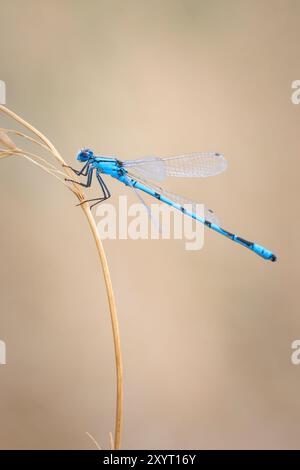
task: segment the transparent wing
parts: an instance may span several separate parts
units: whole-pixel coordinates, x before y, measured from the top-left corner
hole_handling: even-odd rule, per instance
[[[150,157],[146,159],[140,160],[124,161],[124,166],[127,170],[142,178],[158,181],[162,181],[166,176],[185,177],[205,177],[217,175],[225,170],[227,166],[227,162],[223,155],[218,153],[211,152],[209,153],[196,153],[178,156],[162,158],[156,157]]]
[[[144,180],[141,178],[136,178],[137,179],[159,194],[163,195],[167,198],[176,203],[183,206],[187,204],[191,205],[191,210],[196,213],[197,209],[196,202],[184,197],[168,191],[154,184]],[[206,220],[216,225],[220,226],[220,221],[219,219],[213,210],[204,205],[204,216]],[[135,176],[129,172],[128,173],[130,177],[135,178]]]
[[[227,162],[222,154],[210,152],[212,153],[196,153],[174,157],[162,158],[167,176],[186,177],[207,177],[216,175],[224,171],[227,167]]]
[[[166,175],[165,165],[162,159],[157,157],[148,157],[148,158],[141,160],[124,161],[123,165],[127,171],[129,171],[133,174],[143,179],[148,180],[161,181],[165,179]]]

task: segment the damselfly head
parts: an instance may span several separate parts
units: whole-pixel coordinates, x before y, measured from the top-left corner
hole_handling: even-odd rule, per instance
[[[77,157],[77,161],[78,160],[82,162],[85,162],[94,156],[93,151],[89,149],[83,149],[78,153]]]

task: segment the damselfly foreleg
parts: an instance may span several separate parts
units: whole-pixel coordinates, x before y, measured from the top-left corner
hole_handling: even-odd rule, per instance
[[[86,183],[82,183],[75,180],[69,179],[66,178],[65,180],[66,182],[70,182],[75,183],[84,187],[90,187],[92,182],[93,174],[93,172],[95,168],[92,167],[88,169],[87,174],[87,178]]]
[[[91,166],[91,162],[87,162],[82,168],[81,170],[77,170],[72,167],[67,165],[63,165],[64,168],[68,168],[72,170],[77,176],[87,176],[89,169],[90,164]]]

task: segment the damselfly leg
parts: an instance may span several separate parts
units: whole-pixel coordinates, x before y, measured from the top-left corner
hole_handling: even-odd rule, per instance
[[[87,162],[82,168],[81,170],[77,170],[72,167],[67,165],[63,165],[63,167],[71,169],[77,176],[87,176],[89,168],[89,167],[91,164],[91,162]]]
[[[66,182],[70,182],[75,183],[84,187],[90,187],[92,182],[93,175],[93,171],[96,169],[94,167],[90,167],[89,169],[88,167],[87,174],[83,176],[87,176],[87,178],[86,183],[82,183],[75,180],[70,179],[66,178],[65,180]]]
[[[91,202],[96,201],[95,203],[90,206],[90,209],[97,205],[98,204],[110,198],[111,196],[111,194],[101,176],[99,170],[96,171],[96,176],[99,183],[101,189],[103,193],[103,196],[99,198],[95,198],[83,201],[79,204],[77,205],[79,206],[87,202]]]

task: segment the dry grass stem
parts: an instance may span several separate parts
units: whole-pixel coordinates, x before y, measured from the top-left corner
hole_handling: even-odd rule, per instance
[[[118,321],[112,283],[105,253],[102,242],[99,236],[94,218],[90,210],[89,204],[84,202],[86,198],[81,186],[75,183],[66,184],[65,177],[67,177],[77,181],[76,177],[70,169],[66,167],[66,164],[63,158],[48,138],[26,121],[5,106],[0,105],[0,111],[31,132],[35,137],[29,136],[22,132],[12,129],[8,129],[0,128],[0,159],[5,157],[14,156],[18,156],[24,158],[42,169],[53,176],[70,189],[82,205],[80,206],[87,220],[97,248],[105,283],[107,294],[113,335],[115,355],[117,387],[116,402],[116,415],[114,440],[112,440],[111,447],[115,449],[120,449],[123,419],[123,376],[122,359],[120,337]],[[60,168],[58,168],[47,160],[39,155],[27,151],[18,147],[13,141],[10,136],[23,139],[27,142],[39,146],[41,150],[49,152],[49,155],[55,159]],[[96,440],[88,433],[87,433],[98,448],[100,447]]]
[[[4,133],[7,135],[12,134],[15,136],[22,137],[30,142],[35,144],[46,150],[48,150],[48,147],[42,143],[38,141],[30,136],[28,136],[25,134],[19,131],[12,129],[8,129],[0,128],[0,135],[2,131]]]
[[[101,446],[99,444],[95,438],[88,432],[86,432],[87,435],[91,440],[94,444],[98,450],[102,450]]]

